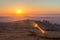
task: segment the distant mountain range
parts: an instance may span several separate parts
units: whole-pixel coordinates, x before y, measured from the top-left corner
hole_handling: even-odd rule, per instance
[[[5,16],[0,16],[0,22],[6,22],[17,21],[23,19],[23,20],[27,19],[38,20],[45,20],[49,21],[53,23],[57,23],[60,24],[60,16],[52,16],[54,17],[50,16],[46,15],[48,16],[29,16],[21,17],[17,17]]]

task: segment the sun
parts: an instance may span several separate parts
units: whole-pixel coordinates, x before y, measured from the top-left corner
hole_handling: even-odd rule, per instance
[[[20,10],[19,8],[17,11],[18,14],[21,14],[22,12],[21,8]]]

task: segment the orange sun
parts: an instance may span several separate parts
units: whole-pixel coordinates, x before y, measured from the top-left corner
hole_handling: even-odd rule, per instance
[[[21,14],[22,12],[21,8],[20,10],[19,8],[17,11],[18,14]]]

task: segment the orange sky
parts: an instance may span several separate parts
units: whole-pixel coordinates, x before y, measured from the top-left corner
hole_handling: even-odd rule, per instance
[[[60,0],[0,0],[0,15],[8,15],[13,14],[13,15],[17,14],[17,10],[19,9],[22,10],[22,14],[60,14]]]

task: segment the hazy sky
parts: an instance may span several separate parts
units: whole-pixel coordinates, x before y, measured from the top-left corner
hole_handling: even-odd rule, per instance
[[[24,11],[26,13],[32,12],[36,12],[41,13],[42,12],[46,13],[46,12],[50,13],[51,12],[56,13],[54,12],[59,13],[60,13],[60,0],[0,0],[0,14],[4,13],[2,14],[7,13],[15,13],[16,10],[20,9]]]

